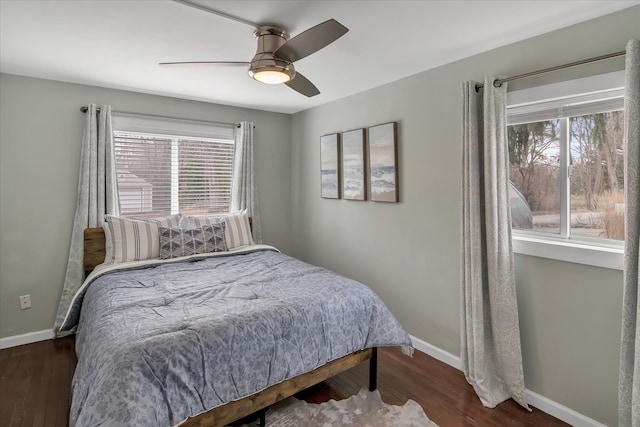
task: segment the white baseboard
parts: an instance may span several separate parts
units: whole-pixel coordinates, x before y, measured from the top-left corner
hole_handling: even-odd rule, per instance
[[[536,408],[553,416],[575,427],[606,427],[606,425],[599,422],[567,407],[538,394],[527,389],[525,392],[525,398],[528,403]]]
[[[547,413],[575,427],[605,427],[607,426],[561,404],[529,390],[525,390],[525,396],[527,403],[542,411]],[[414,348],[427,354],[442,362],[459,370],[462,370],[461,360],[459,356],[454,355],[433,345],[413,336],[410,336]]]
[[[45,330],[33,332],[28,333],[4,338],[0,338],[0,349],[3,349],[32,343],[46,340],[54,338],[54,333],[52,329],[48,330]]]
[[[420,339],[410,335],[414,348],[435,358],[440,361],[445,363],[459,370],[462,370],[462,367],[460,357],[456,356]]]

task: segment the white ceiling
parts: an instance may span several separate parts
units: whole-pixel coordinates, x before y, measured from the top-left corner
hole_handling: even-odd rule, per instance
[[[280,24],[293,36],[332,17],[350,29],[347,34],[322,50],[296,63],[296,68],[318,87],[322,94],[309,99],[283,85],[272,86],[253,81],[242,68],[205,66],[170,68],[158,66],[158,62],[212,60],[249,61],[255,52],[255,43],[250,26],[168,0],[74,0],[70,1],[0,0],[0,68],[1,72],[288,113],[293,113],[359,92],[472,55],[639,4],[640,0],[629,1],[585,0],[490,1],[231,1],[194,0],[211,8],[260,24]]]

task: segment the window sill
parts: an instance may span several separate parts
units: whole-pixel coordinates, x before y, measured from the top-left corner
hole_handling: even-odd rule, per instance
[[[514,253],[527,255],[599,267],[619,270],[623,270],[624,249],[620,247],[599,246],[590,244],[586,244],[570,241],[560,240],[520,235],[514,234],[512,240]]]

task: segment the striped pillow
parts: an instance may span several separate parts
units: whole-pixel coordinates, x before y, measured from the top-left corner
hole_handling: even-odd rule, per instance
[[[172,228],[159,227],[159,242],[160,248],[159,255],[160,259],[166,259],[206,253],[215,252],[222,252],[227,250],[225,238],[225,222],[213,225],[205,225],[200,227],[188,229]]]
[[[226,237],[227,247],[230,249],[237,247],[254,244],[252,237],[252,231],[249,222],[249,218],[246,210],[244,211],[228,215],[224,218],[226,225],[225,235]]]
[[[227,250],[242,246],[253,245],[252,233],[247,212],[245,209],[244,211],[230,214],[209,216],[187,216],[182,218],[181,224],[182,228],[190,228],[199,227],[205,225],[212,225],[224,222],[226,226],[225,233]]]
[[[173,215],[166,217],[143,220],[137,220],[109,215],[105,215],[105,224],[104,224],[107,252],[105,260],[105,264],[111,264],[152,259],[157,259],[159,256],[159,246],[158,227],[177,227],[180,219],[179,215]]]

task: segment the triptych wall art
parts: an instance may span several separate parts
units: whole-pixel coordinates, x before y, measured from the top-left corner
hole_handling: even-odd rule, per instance
[[[396,121],[384,124],[369,127],[366,132],[364,128],[325,135],[320,138],[321,154],[321,197],[330,199],[361,200],[368,200],[386,202],[399,202],[398,179],[398,163]]]

